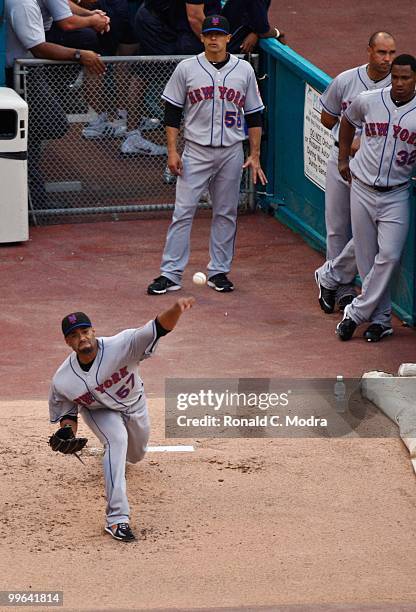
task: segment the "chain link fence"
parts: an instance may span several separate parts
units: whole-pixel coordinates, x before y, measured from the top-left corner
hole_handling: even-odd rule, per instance
[[[175,197],[175,179],[166,170],[167,155],[161,95],[166,83],[177,64],[184,57],[158,57],[105,58],[106,72],[103,77],[93,77],[76,63],[61,63],[37,60],[18,60],[15,65],[15,88],[29,104],[29,211],[31,223],[37,225],[137,218],[146,213],[173,209]],[[254,191],[246,171],[242,179],[239,211],[244,212],[254,210]],[[201,197],[200,208],[210,208],[209,193]]]

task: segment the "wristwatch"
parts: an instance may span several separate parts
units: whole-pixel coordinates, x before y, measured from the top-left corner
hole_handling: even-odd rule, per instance
[[[74,55],[74,61],[78,61],[78,63],[81,59],[81,50],[77,49],[76,48]]]

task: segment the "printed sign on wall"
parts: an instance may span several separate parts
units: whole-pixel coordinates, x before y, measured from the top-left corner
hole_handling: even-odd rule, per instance
[[[321,94],[306,82],[305,87],[304,120],[304,172],[306,177],[323,190],[325,190],[325,180],[327,163],[333,143],[333,139],[330,131],[320,123],[321,105],[319,99]]]

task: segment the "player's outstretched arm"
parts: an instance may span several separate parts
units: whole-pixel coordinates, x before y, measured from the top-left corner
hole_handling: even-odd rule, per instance
[[[157,318],[160,324],[164,329],[169,331],[173,329],[176,325],[179,319],[183,312],[190,309],[194,305],[196,301],[194,297],[185,297],[177,300],[174,305],[167,310],[158,315]]]

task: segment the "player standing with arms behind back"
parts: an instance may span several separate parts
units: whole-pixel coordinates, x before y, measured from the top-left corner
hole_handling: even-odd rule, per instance
[[[242,168],[251,168],[254,184],[259,180],[263,185],[267,182],[259,161],[262,126],[261,112],[264,107],[258,89],[254,71],[249,63],[227,53],[226,48],[230,38],[228,21],[223,17],[216,15],[205,18],[203,23],[201,39],[206,52],[185,60],[178,65],[166,86],[162,97],[165,101],[165,120],[168,150],[168,165],[171,172],[178,176],[175,207],[171,224],[168,232],[160,270],[162,274],[148,286],[148,293],[157,295],[180,289],[181,278],[189,258],[191,225],[200,197],[209,185],[212,202],[212,220],[210,242],[210,261],[207,267],[208,285],[217,291],[230,292],[235,287],[227,277],[233,259],[238,205]],[[181,159],[177,149],[177,140],[183,108],[185,112],[185,148]],[[242,143],[245,139],[245,122],[247,123],[250,147],[250,154],[244,164]]]

